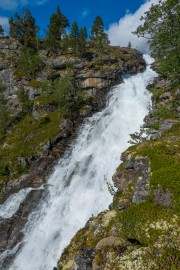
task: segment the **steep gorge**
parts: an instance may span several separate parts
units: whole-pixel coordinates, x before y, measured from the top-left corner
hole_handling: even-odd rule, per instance
[[[90,100],[83,108],[75,123],[65,120],[51,118],[54,108],[49,104],[49,100],[45,103],[41,103],[41,90],[39,85],[42,81],[38,72],[35,78],[18,77],[16,62],[11,60],[18,58],[18,44],[12,40],[2,39],[1,50],[2,63],[1,70],[1,80],[5,85],[5,95],[8,101],[8,106],[14,109],[13,113],[14,121],[5,136],[2,137],[2,146],[1,152],[2,162],[0,166],[7,165],[10,172],[7,179],[3,173],[1,198],[2,202],[10,195],[11,195],[5,203],[1,205],[1,241],[2,261],[7,257],[2,267],[7,267],[20,246],[19,245],[23,238],[23,229],[28,219],[30,212],[35,209],[41,197],[45,201],[49,189],[49,185],[40,186],[47,181],[49,175],[54,165],[70,142],[69,136],[74,134],[78,127],[78,123],[82,122],[83,117],[90,115],[104,106],[106,100],[105,95],[109,87],[122,80],[121,75],[125,73],[134,73],[144,70],[145,63],[140,53],[132,49],[107,47],[107,51],[99,58],[95,53],[91,51],[91,59],[84,59],[79,67],[79,60],[71,54],[65,61],[74,61],[74,65],[73,69],[76,73],[77,81],[82,80],[81,84],[86,94]],[[51,58],[44,57],[48,52],[39,52],[44,62],[51,63],[56,61],[56,66],[53,65],[57,77],[62,75],[66,68],[66,63],[64,61],[65,56],[61,55]],[[28,118],[23,116],[19,117],[23,111],[23,103],[18,100],[20,90],[22,86],[26,95],[31,104],[32,109]],[[48,64],[42,64],[47,67],[39,71],[41,75],[45,70],[46,72],[42,79],[46,78],[48,70]],[[25,172],[18,168],[25,165],[27,167]],[[4,157],[8,157],[8,164],[2,164],[5,162]],[[19,177],[13,172],[18,169]],[[50,63],[50,68],[49,72],[52,74],[52,67]],[[43,131],[43,136],[36,131]],[[6,248],[14,250],[6,252]],[[49,117],[50,121],[44,122]],[[59,131],[59,125],[63,126]],[[107,191],[106,186],[103,179],[104,186]],[[10,154],[13,153],[12,160]],[[103,175],[99,178],[104,179]],[[48,133],[53,131],[52,135]],[[24,146],[27,151],[24,152]],[[55,128],[54,132],[51,127]],[[35,139],[33,144],[33,138]]]

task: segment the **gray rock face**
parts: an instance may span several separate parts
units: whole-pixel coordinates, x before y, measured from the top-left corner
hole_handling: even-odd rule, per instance
[[[134,164],[134,170],[138,172],[139,172],[140,176],[139,176],[135,185],[135,190],[132,201],[134,203],[139,203],[146,200],[149,194],[149,169],[148,160],[144,158],[143,158],[136,160]]]
[[[127,160],[126,161],[126,165],[125,169],[121,172],[115,173],[114,177],[113,175],[113,180],[115,185],[118,189],[118,191],[122,191],[126,190],[131,183],[134,183],[134,193],[132,199],[132,203],[139,203],[146,200],[149,194],[149,166],[148,161],[147,159],[142,157],[143,158],[131,158]],[[128,206],[127,202],[122,202],[119,206],[119,210],[122,210]]]
[[[23,231],[22,231],[28,219],[29,213],[31,213],[32,209],[35,209],[39,200],[42,196],[43,190],[32,190],[28,195],[25,200],[20,206],[18,210],[15,215],[11,218],[7,219],[1,219],[0,222],[0,253],[8,249],[12,249],[14,247],[20,242],[22,241],[23,235]],[[6,260],[0,265],[1,269],[10,269],[8,268],[8,264],[13,258],[11,255],[11,258],[6,257]],[[21,244],[19,247],[20,248]]]
[[[92,263],[95,256],[95,249],[93,248],[85,248],[81,253],[76,259],[76,268],[77,266],[76,270],[92,270]]]
[[[171,199],[171,194],[168,190],[164,191],[160,189],[156,189],[155,191],[154,189],[153,195],[154,193],[154,198],[155,202],[159,205],[161,205],[165,207],[171,207],[173,206],[172,197]]]
[[[163,132],[170,129],[171,127],[172,129],[173,124],[174,124],[178,121],[174,120],[164,120],[164,121],[161,125],[159,129],[160,132]]]

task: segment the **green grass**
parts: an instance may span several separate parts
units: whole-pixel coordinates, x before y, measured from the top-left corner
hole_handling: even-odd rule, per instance
[[[17,177],[28,170],[26,166],[20,164],[18,158],[29,158],[33,156],[39,155],[42,151],[43,145],[50,140],[53,140],[60,130],[60,124],[62,120],[59,116],[59,110],[55,110],[57,111],[52,112],[47,115],[43,116],[38,120],[36,120],[30,116],[26,115],[23,120],[13,127],[11,127],[6,135],[2,136],[1,137],[0,157],[1,161],[0,170],[0,188],[2,188],[3,184],[8,181]],[[8,171],[10,171],[10,176],[8,172]]]

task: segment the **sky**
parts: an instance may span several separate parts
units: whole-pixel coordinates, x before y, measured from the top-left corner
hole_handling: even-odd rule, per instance
[[[0,23],[8,34],[8,19],[17,11],[20,15],[24,9],[29,9],[36,20],[36,24],[40,27],[40,36],[44,36],[51,15],[59,5],[63,14],[68,17],[71,25],[75,19],[80,27],[86,26],[89,33],[94,20],[97,15],[101,16],[103,20],[105,28],[109,36],[112,45],[127,46],[128,42],[131,41],[133,47],[145,52],[149,50],[145,39],[139,39],[131,33],[140,23],[140,18],[146,10],[150,7],[152,3],[157,3],[159,0],[0,0]]]

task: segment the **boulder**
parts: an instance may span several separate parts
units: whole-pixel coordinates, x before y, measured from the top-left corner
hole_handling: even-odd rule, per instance
[[[120,239],[119,237],[110,236],[102,239],[97,243],[96,248],[103,249],[109,247],[123,247],[126,243],[124,239]]]

